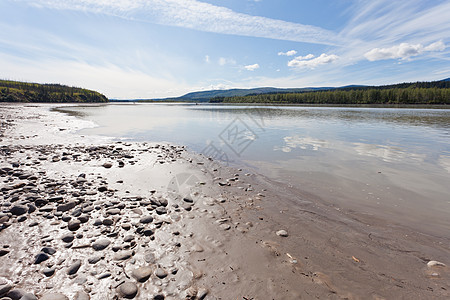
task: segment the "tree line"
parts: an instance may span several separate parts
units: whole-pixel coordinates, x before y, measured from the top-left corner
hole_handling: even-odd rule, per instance
[[[266,103],[289,104],[388,104],[420,104],[443,105],[450,104],[450,81],[437,81],[435,82],[427,82],[405,83],[393,85],[371,87],[363,86],[347,87],[329,90],[314,91],[290,93],[277,93],[228,97],[220,97],[212,98],[209,102],[216,103]]]
[[[43,84],[23,82],[4,80],[0,80],[0,102],[29,102],[64,103],[79,102],[83,103],[100,102],[108,102],[108,99],[102,94],[91,90],[57,84]]]

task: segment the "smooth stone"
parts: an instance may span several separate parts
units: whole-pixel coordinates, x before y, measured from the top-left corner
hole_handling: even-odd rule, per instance
[[[61,237],[61,240],[67,243],[69,243],[73,241],[75,237],[74,236],[72,233],[68,233],[70,234],[66,234]]]
[[[428,267],[430,268],[436,266],[440,267],[444,267],[447,266],[443,263],[436,261],[432,260],[433,261],[429,261],[427,264]]]
[[[102,250],[106,248],[110,245],[111,241],[107,239],[101,239],[93,243],[92,248],[97,251],[98,251]]]
[[[199,288],[197,294],[197,298],[200,299],[200,300],[205,298],[209,292],[208,289],[204,288]]]
[[[116,253],[114,256],[114,260],[118,261],[123,260],[125,260],[131,257],[132,257],[132,252],[130,251],[121,251],[123,252]]]
[[[122,284],[121,284],[118,289],[120,294],[125,298],[130,299],[134,298],[136,295],[138,291],[138,287],[134,283],[130,282],[126,282]]]
[[[50,294],[46,294],[41,297],[40,300],[68,300],[70,299],[63,294],[59,293],[48,293]]]
[[[29,293],[25,293],[19,300],[38,300],[38,298],[33,294]]]
[[[144,267],[140,267],[132,271],[132,276],[139,282],[144,282],[148,280],[152,273],[152,268],[148,266],[142,266]]]
[[[153,220],[153,218],[150,214],[149,216],[145,216],[140,219],[140,223],[147,224],[152,222]]]
[[[14,205],[10,210],[10,211],[12,214],[17,216],[22,215],[28,212],[28,207],[24,205]]]
[[[112,163],[108,162],[107,162],[103,164],[103,167],[106,168],[111,168],[112,167]]]
[[[111,215],[115,215],[120,214],[120,209],[116,208],[111,208],[113,209],[108,209],[106,212],[106,214]]]
[[[87,293],[83,291],[80,291],[76,293],[74,300],[90,300],[90,297],[88,293],[87,295]]]
[[[203,247],[197,244],[195,244],[191,249],[191,251],[196,252],[202,252],[204,251]]]
[[[55,272],[56,268],[54,267],[50,268],[46,268],[43,270],[43,274],[48,277],[52,276]]]
[[[101,260],[103,258],[100,256],[96,256],[88,258],[88,263],[91,264],[95,264]]]
[[[70,220],[68,223],[68,229],[72,231],[75,231],[79,229],[81,224],[81,221],[77,219],[73,219],[75,220]]]
[[[228,230],[232,227],[228,224],[221,224],[220,227],[221,229],[226,231],[227,230]]]
[[[167,213],[167,209],[165,207],[161,206],[159,208],[158,206],[155,210],[158,215],[166,214]]]
[[[276,232],[277,235],[283,237],[288,237],[288,234],[286,230],[280,230]]]
[[[158,268],[155,270],[155,274],[154,272],[155,276],[156,276],[161,279],[165,278],[166,276],[167,278],[168,273],[163,269],[162,268]]]
[[[13,285],[6,283],[2,284],[0,284],[0,296],[7,294],[13,287]]]
[[[75,201],[69,201],[69,202],[62,204],[58,205],[57,207],[57,211],[64,212],[68,211],[73,208],[77,205],[77,202]]]
[[[125,241],[123,242],[130,242],[134,240],[134,236],[132,235],[128,235],[126,236],[125,236],[123,240]]]
[[[26,292],[24,290],[20,289],[12,289],[14,290],[10,290],[7,294],[6,297],[11,299],[14,300],[19,300]]]
[[[42,253],[37,254],[35,257],[34,265],[35,264],[40,264],[40,263],[49,259],[49,256],[45,253],[42,252]]]
[[[104,219],[102,222],[102,224],[106,226],[110,226],[114,223],[112,219]]]
[[[67,270],[67,274],[70,275],[76,274],[81,266],[81,260],[77,259],[76,261],[75,259],[71,266],[69,266]]]

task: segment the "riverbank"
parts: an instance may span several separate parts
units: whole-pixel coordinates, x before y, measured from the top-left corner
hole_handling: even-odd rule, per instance
[[[329,205],[319,197],[242,170],[224,167],[206,157],[188,152],[184,147],[158,143],[132,143],[93,136],[79,136],[76,131],[94,124],[50,110],[53,105],[2,105],[0,109],[1,119],[1,182],[2,204],[0,242],[0,296],[9,293],[10,299],[21,293],[30,293],[41,299],[50,299],[49,294],[58,294],[61,299],[114,299],[120,297],[140,299],[306,299],[315,298],[386,299],[399,298],[418,299],[431,298],[444,299],[450,296],[450,275],[447,267],[429,261],[450,263],[449,239],[432,236],[394,225],[394,220],[375,218],[367,214]]]

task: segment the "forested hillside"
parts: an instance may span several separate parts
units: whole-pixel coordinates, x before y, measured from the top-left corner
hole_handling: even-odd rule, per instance
[[[242,97],[219,97],[211,99],[211,102],[216,103],[224,102],[233,103],[277,103],[314,104],[450,104],[450,81],[444,79],[443,81],[427,82],[405,83],[393,85],[381,86],[348,87],[322,91],[291,93],[277,93],[254,95],[250,95]]]
[[[102,94],[95,91],[79,88],[66,86],[58,84],[42,84],[22,82],[12,81],[0,80],[0,102],[38,102],[61,103],[65,103],[78,102],[82,103],[99,102],[108,102],[108,99]]]

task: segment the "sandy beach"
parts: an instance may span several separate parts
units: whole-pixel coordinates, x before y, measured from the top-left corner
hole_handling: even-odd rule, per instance
[[[55,105],[2,104],[0,108],[1,121],[0,134],[0,299],[215,299],[450,299],[450,240],[397,225],[395,220],[377,218],[365,213],[331,205],[316,195],[305,193],[301,187],[293,187],[244,170],[227,167],[202,155],[190,152],[183,146],[155,142],[140,143],[95,136],[77,135],[78,130],[94,124],[51,110]]]

